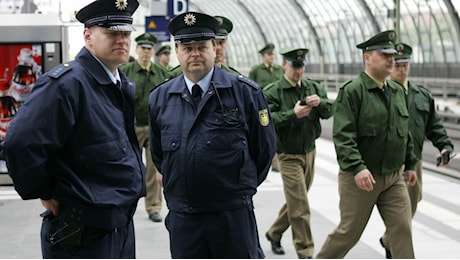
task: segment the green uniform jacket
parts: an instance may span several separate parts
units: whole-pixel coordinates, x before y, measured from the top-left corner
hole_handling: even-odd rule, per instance
[[[321,134],[321,128],[320,119],[326,119],[332,116],[333,102],[328,99],[326,91],[322,85],[315,81],[307,79],[301,79],[301,87],[292,87],[285,77],[282,78],[270,84],[263,90],[267,100],[275,127],[277,139],[277,152],[291,154],[305,154],[315,149],[315,141]],[[294,112],[294,107],[297,101],[313,94],[317,94],[320,98],[321,102],[319,106],[312,109],[309,115],[301,119],[297,119]]]
[[[422,152],[425,136],[426,136],[440,152],[444,148],[449,151],[453,151],[453,145],[445,130],[441,119],[436,111],[434,100],[429,90],[421,86],[418,86],[408,81],[409,90],[407,99],[410,117],[409,120],[409,126],[414,142],[414,151],[418,160],[422,159]]]
[[[273,70],[271,71],[266,67],[264,63],[262,63],[251,68],[250,72],[248,77],[257,82],[262,89],[266,87],[269,84],[278,80],[283,77],[284,73],[284,70],[282,66],[274,64],[273,66]]]
[[[138,126],[148,126],[148,102],[150,91],[154,89],[158,85],[168,79],[169,76],[167,71],[157,64],[152,64],[149,71],[144,70],[137,61],[134,61],[129,63],[121,65],[120,69],[125,73],[129,80],[135,83],[135,110],[136,122]]]
[[[386,95],[366,73],[362,72],[357,78],[344,84],[340,89],[335,103],[333,129],[333,139],[340,168],[344,171],[348,171],[355,174],[367,168],[372,174],[385,175],[397,172],[405,163],[405,170],[414,170],[417,161],[413,149],[413,142],[409,132],[409,116],[403,87],[397,83],[391,80],[387,82],[388,105]]]
[[[183,73],[183,71],[180,65],[177,65],[177,66],[168,71],[169,75],[169,79],[175,78]],[[235,75],[242,75],[238,71],[231,67],[224,65],[219,66],[225,71]]]

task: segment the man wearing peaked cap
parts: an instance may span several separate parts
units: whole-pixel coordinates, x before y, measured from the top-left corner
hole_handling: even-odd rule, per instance
[[[233,24],[228,18],[221,16],[213,16],[219,22],[219,28],[216,34],[216,55],[215,64],[223,69],[228,72],[237,75],[241,74],[233,68],[226,65],[225,61],[227,58],[227,50],[228,36],[233,28]]]
[[[161,46],[157,52],[156,51],[155,55],[158,56],[165,53],[170,53],[171,51],[171,46],[169,45],[164,45],[162,46]]]
[[[132,20],[131,16],[138,6],[137,0],[98,0],[82,8],[77,14],[77,19],[85,24],[83,35],[85,45],[71,62],[65,62],[45,73],[35,85],[30,95],[16,115],[7,134],[3,150],[10,174],[19,193],[23,199],[39,199],[46,211],[42,213],[41,246],[43,258],[115,259],[136,257],[135,238],[133,218],[140,197],[145,196],[145,169],[135,131],[134,85],[119,68],[120,64],[128,61],[131,41]],[[36,128],[29,127],[32,119]]]
[[[411,58],[412,51],[412,47],[410,45],[403,43],[399,43],[395,45],[395,48],[397,52],[395,54],[395,63],[408,62],[410,62]]]
[[[328,99],[326,90],[322,85],[313,80],[304,78],[306,57],[309,50],[305,48],[287,48],[280,51],[283,58],[282,64],[284,71],[284,76],[264,88],[264,92],[272,114],[277,136],[277,152],[285,197],[285,204],[281,206],[277,217],[265,235],[271,244],[273,254],[285,254],[284,249],[281,245],[281,238],[286,230],[291,226],[294,247],[299,258],[312,258],[314,251],[314,243],[310,225],[310,219],[311,213],[308,198],[308,192],[313,182],[315,169],[314,170],[316,152],[315,141],[321,134],[321,128],[320,119],[326,119],[332,116],[332,101]]]
[[[357,243],[370,218],[373,207],[377,207],[384,221],[390,243],[386,245],[380,238],[380,242],[386,249],[386,257],[414,259],[414,250],[412,240],[410,201],[406,186],[414,186],[417,181],[415,170],[417,159],[414,152],[414,142],[409,133],[409,114],[403,87],[394,81],[387,79],[393,71],[395,50],[395,31],[390,30],[379,33],[355,47],[363,50],[364,71],[356,78],[342,85],[335,101],[333,128],[333,138],[339,166],[339,182],[341,219],[336,229],[328,236],[316,258],[344,258],[349,250]],[[400,172],[404,164],[404,175]]]
[[[283,68],[279,65],[274,63],[275,57],[273,52],[276,46],[272,43],[267,43],[259,52],[262,59],[262,63],[253,66],[249,73],[249,77],[253,80],[258,83],[261,88],[265,88],[268,84],[273,82],[277,80],[283,76],[284,72]],[[278,167],[276,163],[273,166],[273,170],[278,170]]]
[[[259,50],[260,55],[261,54],[265,53],[272,54],[275,48],[275,45],[273,43],[269,43],[264,46],[264,47]]]
[[[453,144],[448,136],[442,120],[436,110],[434,98],[428,89],[418,85],[408,79],[410,71],[410,63],[412,52],[412,47],[405,43],[397,43],[395,47],[397,51],[395,55],[395,66],[390,78],[403,85],[406,91],[407,99],[407,105],[409,109],[409,127],[414,143],[414,150],[418,160],[416,167],[417,182],[415,186],[407,186],[410,199],[412,218],[415,215],[418,203],[422,200],[422,190],[423,146],[425,139],[430,140],[434,146],[440,152],[440,156],[445,155],[448,161],[440,162],[440,166],[447,167],[451,158],[451,154],[454,148]],[[385,233],[380,242],[387,247],[392,243]],[[386,257],[391,256],[391,251],[386,250]]]
[[[217,33],[216,34],[216,39],[223,39],[227,38],[228,34],[232,31],[233,27],[233,23],[227,18],[223,16],[214,16],[214,18],[218,21],[219,25],[219,28]]]
[[[300,68],[305,66],[306,60],[306,55],[309,51],[309,49],[301,48],[297,49],[293,48],[287,48],[289,49],[284,49],[280,51],[280,53],[283,57],[283,59],[293,67],[296,68]]]
[[[146,33],[142,34],[135,38],[135,40],[138,46],[149,48],[153,48],[154,46],[157,42],[157,38],[152,34],[148,32],[144,32]]]
[[[132,23],[132,14],[135,12],[139,5],[138,0],[98,0],[86,6],[76,13],[77,20],[83,23],[87,29],[92,26],[98,26],[106,28],[109,30],[120,31],[134,31],[135,29]]]
[[[144,202],[149,219],[155,222],[161,222],[162,218],[160,214],[162,206],[162,190],[160,185],[156,180],[156,175],[157,171],[151,160],[149,139],[148,118],[148,100],[150,92],[154,88],[165,81],[168,77],[167,71],[157,64],[153,63],[152,58],[155,52],[154,46],[157,42],[156,37],[148,31],[135,38],[137,45],[135,51],[138,58],[134,61],[120,66],[120,68],[132,82],[136,84],[135,93],[135,97],[136,133],[141,149],[146,149],[146,176],[145,180],[147,192]]]
[[[161,169],[165,197],[169,211],[166,223],[170,240],[170,250],[172,258],[194,258],[198,259],[219,258],[261,258],[265,256],[260,246],[256,220],[253,207],[253,197],[258,187],[266,178],[275,149],[274,129],[267,104],[261,89],[251,80],[241,75],[235,75],[227,72],[215,64],[215,36],[219,28],[219,23],[214,17],[201,13],[189,12],[180,15],[173,19],[168,27],[176,41],[175,49],[183,74],[167,81],[152,91],[149,100],[149,117],[152,158],[157,168]]]
[[[177,49],[177,44],[186,44],[190,43],[210,40],[215,38],[220,26],[219,22],[213,17],[202,13],[194,12],[189,12],[180,15],[172,19],[168,26],[169,32],[173,35],[175,43]],[[184,68],[180,65],[172,69],[171,69],[169,73],[171,78],[177,77],[183,73]],[[215,40],[213,45],[215,49]]]
[[[170,64],[169,65],[170,61],[171,46],[169,45],[163,45],[154,55],[158,57],[159,65],[162,66],[165,70],[169,71],[172,68]]]

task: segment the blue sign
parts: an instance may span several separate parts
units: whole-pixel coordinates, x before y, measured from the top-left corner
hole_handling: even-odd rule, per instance
[[[168,6],[167,15],[171,17],[172,18],[183,13],[188,12],[189,8],[189,0],[168,0]]]
[[[154,34],[159,42],[169,42],[170,40],[170,34],[167,28],[170,21],[170,17],[166,16],[146,16],[145,19],[145,27],[146,27],[145,31]]]

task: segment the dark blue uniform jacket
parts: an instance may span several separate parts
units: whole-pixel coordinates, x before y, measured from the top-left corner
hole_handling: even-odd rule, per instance
[[[215,66],[211,84],[201,101],[196,112],[183,76],[177,77],[162,84],[151,93],[149,101],[150,139],[153,160],[157,168],[163,175],[164,193],[169,210],[183,212],[209,212],[248,206],[259,185],[265,180],[275,151],[276,139],[273,124],[270,117],[267,103],[260,88],[254,82],[243,76],[232,75]]]
[[[145,171],[138,142],[135,134],[134,99],[134,87],[120,70],[121,88],[117,87],[111,80],[98,61],[84,47],[77,56],[74,62],[58,66],[40,77],[36,83],[32,92],[14,118],[9,128],[4,145],[4,151],[8,168],[16,189],[23,199],[54,199],[60,202],[63,212],[72,210],[78,212],[75,220],[98,227],[111,228],[125,225],[131,216],[125,213],[132,214],[139,198],[145,194],[144,175]]]

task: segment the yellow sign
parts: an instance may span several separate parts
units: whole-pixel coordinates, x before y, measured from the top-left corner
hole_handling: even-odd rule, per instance
[[[148,25],[148,28],[151,29],[156,29],[157,27],[157,26],[154,21],[150,21]]]

